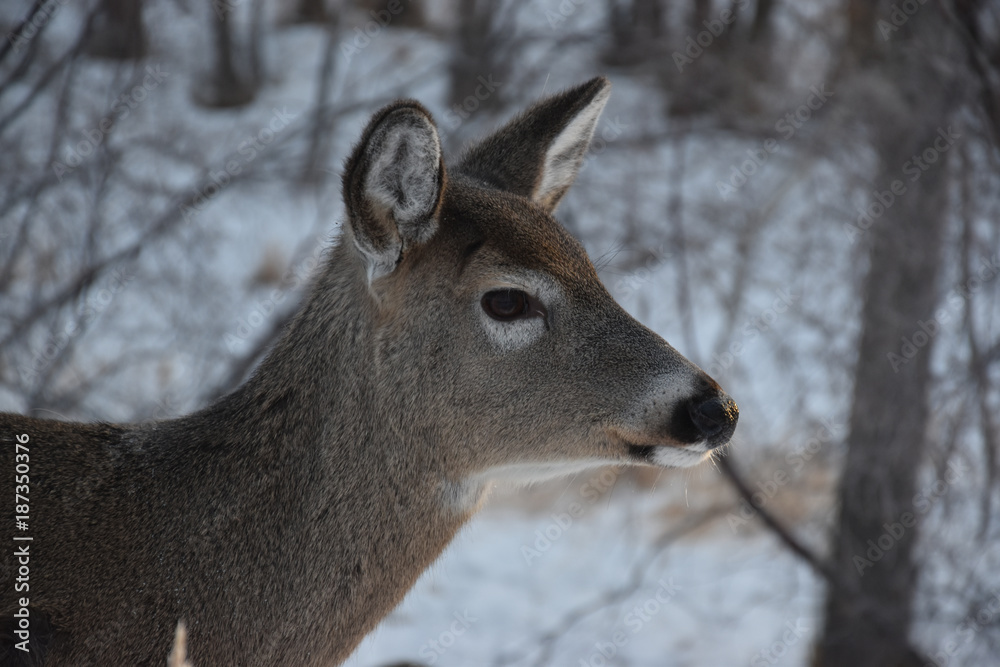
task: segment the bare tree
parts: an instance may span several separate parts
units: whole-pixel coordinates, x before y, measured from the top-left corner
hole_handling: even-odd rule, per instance
[[[298,0],[295,6],[295,12],[294,19],[297,22],[310,23],[326,23],[331,17],[331,13],[327,6],[326,0]]]
[[[465,121],[474,115],[481,117],[497,113],[507,105],[515,69],[515,59],[521,40],[511,29],[512,16],[518,2],[491,2],[487,0],[458,0],[459,21],[453,34],[454,53],[448,64],[450,80],[448,105],[450,110],[444,119],[444,128],[455,143],[468,134],[468,127],[463,127]]]
[[[758,0],[755,11],[751,28],[751,40],[755,42],[763,41],[770,33],[772,19],[774,12],[775,4],[774,0]]]
[[[648,63],[656,59],[657,55],[663,53],[666,28],[665,19],[665,8],[661,0],[609,0],[607,6],[610,40],[602,55],[603,61],[612,66],[636,66]],[[712,4],[701,0],[696,0],[692,9],[692,21],[695,22],[700,13],[706,11],[706,6]]]
[[[250,64],[241,56],[244,52],[234,38],[232,24],[234,7],[223,3],[214,5],[210,17],[215,55],[215,60],[208,93],[202,101],[209,106],[222,107],[236,107],[245,105],[255,97],[257,82],[253,80]],[[258,45],[251,43],[249,48],[254,49]]]
[[[919,474],[927,462],[931,355],[936,338],[929,335],[925,348],[914,354],[900,347],[921,330],[920,324],[934,319],[945,229],[948,218],[949,149],[959,137],[948,126],[957,96],[954,80],[933,67],[931,59],[948,55],[954,42],[938,28],[943,17],[929,4],[889,41],[877,38],[879,12],[889,13],[889,7],[851,0],[848,4],[850,46],[838,85],[865,120],[878,161],[869,196],[851,234],[865,246],[869,268],[863,289],[862,328],[855,371],[846,459],[838,491],[839,513],[831,543],[831,563],[844,585],[828,587],[824,630],[818,645],[817,666],[917,666],[925,663],[909,639],[920,567],[916,552],[921,527],[913,503]]]
[[[120,60],[136,60],[146,56],[148,49],[148,36],[143,20],[143,0],[102,0],[93,35],[89,43],[89,54],[96,56]]]
[[[391,3],[387,0],[356,0],[357,5],[363,10],[366,15],[378,17],[384,21],[388,21],[387,27],[395,27],[419,28],[427,26],[427,21],[424,3],[401,0],[397,3]]]

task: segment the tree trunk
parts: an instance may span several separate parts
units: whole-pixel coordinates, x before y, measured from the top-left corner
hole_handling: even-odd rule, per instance
[[[451,145],[457,147],[470,137],[466,121],[476,116],[480,122],[496,115],[506,107],[510,90],[516,86],[513,67],[514,57],[522,37],[512,34],[509,9],[513,6],[486,0],[457,0],[458,14],[461,18],[453,36],[453,53],[448,64],[450,82],[449,91],[449,108],[443,116],[443,129]]]
[[[770,32],[771,19],[773,14],[774,6],[774,0],[758,0],[752,24],[750,38],[752,42],[759,43],[768,37]]]
[[[252,100],[256,91],[236,63],[230,22],[231,10],[220,4],[221,9],[217,8],[212,11],[211,16],[215,44],[216,56],[215,69],[208,101],[209,106],[222,107],[232,107],[244,105]]]
[[[99,13],[94,25],[94,31],[88,43],[88,53],[93,56],[119,60],[137,60],[146,56],[148,48],[148,40],[142,17],[142,0],[102,0]]]
[[[327,9],[325,0],[298,0],[295,8],[294,21],[304,23],[325,23],[330,20],[331,14]]]
[[[665,26],[665,10],[662,0],[609,0],[609,32],[611,36],[611,42],[601,55],[603,62],[608,65],[616,67],[635,67],[658,59],[662,50]],[[696,0],[691,16],[692,25],[700,26],[692,34],[706,29],[700,22],[700,15],[711,5],[704,0]]]
[[[925,433],[929,416],[927,398],[932,338],[908,360],[903,340],[921,340],[919,323],[933,320],[946,197],[945,165],[938,165],[921,177],[919,186],[900,196],[871,227],[870,267],[865,286],[863,322],[855,379],[846,462],[839,488],[840,513],[833,544],[833,565],[857,590],[828,590],[824,635],[820,641],[821,665],[833,667],[840,665],[883,667],[910,664],[908,635],[918,568],[912,557],[920,525],[905,526],[919,514],[913,504],[917,474],[925,460]],[[893,177],[890,166],[904,161],[886,162],[886,177]],[[922,136],[932,146],[936,129]]]
[[[390,7],[387,0],[359,0],[357,4],[364,14],[381,22],[390,28],[423,28],[428,26],[424,8],[425,3],[417,1],[405,0]]]
[[[851,29],[869,31],[848,40],[856,48],[835,89],[862,96],[847,103],[853,109],[867,109],[866,123],[880,164],[876,177],[866,190],[865,217],[859,211],[848,231],[853,240],[868,244],[869,268],[864,287],[862,321],[845,465],[839,485],[839,515],[832,540],[831,561],[846,587],[827,591],[825,626],[817,648],[816,665],[824,667],[898,667],[924,664],[908,640],[919,568],[914,552],[920,528],[920,507],[914,504],[918,474],[925,463],[926,432],[930,416],[928,403],[934,315],[943,236],[947,214],[948,150],[957,139],[948,132],[947,119],[953,93],[927,63],[927,54],[947,51],[935,10],[930,4],[887,40],[872,40],[877,18],[891,11],[869,13],[850,0]],[[873,72],[879,92],[873,96],[871,86],[856,85],[861,76],[871,84]],[[915,48],[918,38],[938,43],[942,48]],[[870,24],[856,18],[866,15],[874,18]]]

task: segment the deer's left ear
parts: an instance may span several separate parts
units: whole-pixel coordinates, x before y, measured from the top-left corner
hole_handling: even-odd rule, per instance
[[[373,116],[347,163],[343,178],[343,189],[349,225],[354,242],[366,265],[369,281],[392,272],[408,247],[428,241],[436,232],[438,225],[437,217],[445,183],[445,171],[437,128],[427,110],[414,100],[404,100],[387,106]]]
[[[549,212],[553,211],[574,181],[584,159],[601,113],[610,95],[611,84],[605,77],[598,77],[581,85],[540,101],[490,136],[468,150],[457,168],[464,173],[497,188],[527,197]]]

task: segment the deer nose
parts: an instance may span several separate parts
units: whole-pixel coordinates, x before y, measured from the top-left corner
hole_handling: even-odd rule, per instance
[[[727,443],[734,432],[739,414],[738,405],[728,396],[723,394],[704,400],[695,399],[688,404],[689,416],[698,430],[712,448],[718,447]]]

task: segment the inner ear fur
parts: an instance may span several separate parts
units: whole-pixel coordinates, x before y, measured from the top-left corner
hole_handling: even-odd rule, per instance
[[[364,131],[345,167],[343,189],[349,227],[355,244],[366,262],[370,281],[393,270],[407,247],[428,241],[438,229],[437,218],[446,181],[445,170],[437,128],[429,112],[414,100],[402,100],[386,107],[375,114]]]

